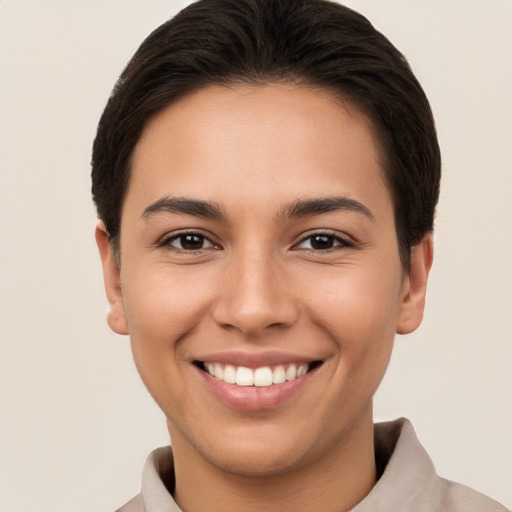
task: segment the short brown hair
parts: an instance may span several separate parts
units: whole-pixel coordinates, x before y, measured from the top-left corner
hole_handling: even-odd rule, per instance
[[[148,120],[166,106],[189,93],[211,84],[251,83],[264,84],[283,80],[337,92],[341,98],[360,108],[375,124],[384,157],[383,165],[394,204],[396,228],[402,264],[408,267],[411,247],[419,242],[425,233],[432,230],[439,191],[441,161],[433,117],[427,98],[404,57],[364,16],[342,5],[326,0],[199,0],[159,27],[144,41],[124,70],[114,88],[101,118],[93,147],[92,164],[92,191],[98,214],[104,222],[114,248],[118,249],[121,209],[131,173],[130,164],[132,153]]]

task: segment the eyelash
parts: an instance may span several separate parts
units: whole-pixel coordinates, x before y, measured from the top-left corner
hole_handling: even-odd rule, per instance
[[[210,238],[203,234],[199,232],[195,231],[184,231],[186,232],[181,232],[168,237],[163,238],[157,245],[164,248],[171,248],[179,252],[186,253],[196,253],[210,248],[217,249],[222,248],[217,244],[210,240]],[[208,243],[212,246],[208,247],[202,247],[198,249],[187,249],[183,247],[177,247],[173,245],[173,242],[181,240],[182,244],[186,236],[200,238],[204,245],[204,241]]]
[[[221,246],[215,243],[207,236],[197,231],[184,231],[165,238],[158,242],[158,247],[171,248],[179,252],[186,253],[197,253],[204,250],[213,249],[220,250]],[[330,231],[319,231],[302,238],[299,242],[292,247],[292,250],[304,250],[318,252],[329,252],[338,248],[354,248],[356,244],[352,241],[339,235],[338,233]],[[201,241],[203,246],[206,241],[210,245],[207,247],[185,249],[182,245],[186,236],[195,237]],[[315,248],[311,246],[311,242],[314,237],[323,238],[322,243],[327,243],[330,247],[320,248]],[[172,242],[181,241],[182,247],[176,247]],[[310,247],[302,247],[299,246],[310,240]]]
[[[345,237],[339,235],[339,233],[331,231],[319,231],[311,234],[301,239],[299,243],[294,245],[293,248],[295,250],[300,250],[299,246],[305,242],[309,240],[311,245],[311,240],[316,237],[320,238],[327,239],[329,243],[334,244],[330,247],[320,249],[312,247],[307,248],[303,248],[303,250],[318,252],[329,252],[333,250],[340,249],[353,248],[357,245],[353,241]]]

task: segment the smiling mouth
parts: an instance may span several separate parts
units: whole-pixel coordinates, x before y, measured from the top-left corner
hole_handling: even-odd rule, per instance
[[[316,368],[321,365],[322,361],[316,361],[309,363],[304,363],[270,366],[264,366],[252,369],[247,367],[227,364],[196,361],[196,366],[217,380],[222,381],[226,383],[244,387],[267,387],[281,384],[293,381],[302,377]]]

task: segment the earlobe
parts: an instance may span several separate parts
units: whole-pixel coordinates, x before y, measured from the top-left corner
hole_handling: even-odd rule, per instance
[[[411,263],[404,284],[406,288],[403,295],[398,317],[396,333],[400,334],[407,334],[417,329],[422,322],[425,304],[425,300],[428,278],[433,259],[433,242],[431,233],[427,233],[418,244],[412,247],[411,252]]]
[[[120,274],[120,269],[116,261],[109,238],[104,224],[101,220],[97,226],[95,232],[96,241],[99,251],[103,269],[104,284],[109,306],[107,317],[107,321],[110,328],[117,334],[125,335],[129,333],[128,331],[123,301]]]

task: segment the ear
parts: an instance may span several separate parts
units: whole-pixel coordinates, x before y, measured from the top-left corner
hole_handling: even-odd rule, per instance
[[[410,266],[404,279],[403,295],[398,317],[396,333],[400,334],[407,334],[417,329],[421,323],[424,312],[426,291],[428,278],[433,259],[433,242],[431,233],[427,233],[418,244],[412,247],[411,252],[411,259]]]
[[[128,334],[128,330],[123,301],[120,274],[120,270],[113,253],[111,243],[104,224],[101,220],[97,226],[95,232],[96,241],[99,251],[102,263],[105,289],[109,305],[107,316],[107,321],[109,326],[115,333],[123,335]]]

